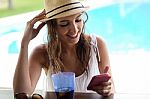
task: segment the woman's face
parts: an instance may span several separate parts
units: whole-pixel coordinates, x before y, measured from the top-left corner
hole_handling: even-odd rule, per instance
[[[67,44],[72,45],[76,44],[79,40],[83,27],[84,21],[83,23],[82,16],[81,18],[82,13],[78,13],[80,14],[77,14],[61,18],[60,18],[56,20],[57,24],[57,26],[56,30],[58,34],[58,36],[62,43],[66,43]]]

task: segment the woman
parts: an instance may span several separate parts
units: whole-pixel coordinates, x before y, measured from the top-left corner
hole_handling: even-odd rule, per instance
[[[44,69],[46,74],[48,75],[54,72],[63,71],[70,71],[75,73],[76,79],[76,87],[75,91],[87,91],[87,87],[92,77],[101,73],[104,73],[105,67],[110,65],[109,58],[105,43],[100,37],[92,36],[84,34],[84,27],[86,20],[84,20],[83,16],[87,16],[85,12],[88,9],[85,7],[77,0],[45,0],[45,10],[28,22],[21,42],[21,47],[19,56],[18,61],[15,72],[13,85],[14,93],[25,93],[32,94],[35,88],[41,73],[42,69]],[[31,40],[36,37],[41,29],[46,23],[48,30],[48,41],[46,44],[42,44],[36,47],[28,59],[28,46]],[[111,79],[108,81],[93,87],[92,90],[102,95],[107,96],[114,93],[114,86],[112,76]],[[43,22],[36,28],[33,28],[35,23],[39,21]],[[108,72],[111,77],[111,71],[110,66]]]

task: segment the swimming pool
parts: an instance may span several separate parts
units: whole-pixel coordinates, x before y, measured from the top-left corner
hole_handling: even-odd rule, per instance
[[[110,55],[111,64],[115,82],[116,84],[116,88],[117,92],[129,92],[146,93],[150,93],[150,79],[148,79],[147,75],[150,75],[149,71],[150,61],[149,63],[150,51],[150,39],[149,41],[150,35],[150,19],[149,21],[150,13],[150,3],[127,3],[123,5],[117,4],[110,5],[105,7],[99,7],[88,11],[89,19],[86,25],[86,33],[93,33],[99,36],[102,36],[106,42]],[[0,86],[7,87],[12,87],[12,76],[14,72],[15,65],[18,57],[20,42],[26,23],[30,19],[40,11],[37,11],[26,14],[0,19],[0,74]],[[40,43],[44,41],[43,37],[45,34],[44,28],[40,33],[37,38],[32,41],[29,52],[31,51],[33,47]],[[43,88],[42,79],[39,84],[38,88]],[[143,80],[139,80],[140,77]],[[5,75],[5,77],[2,76]]]
[[[144,48],[144,49],[149,51],[150,49],[150,40],[149,41],[150,35],[150,19],[149,21],[150,13],[150,3],[142,3],[132,4],[128,3],[130,4],[124,4],[123,8],[122,6],[121,8],[120,5],[116,4],[109,6],[101,8],[98,8],[94,10],[89,12],[89,18],[87,26],[91,33],[95,33],[104,37],[108,44],[108,46],[111,52],[121,50],[126,51],[131,49]]]
[[[150,46],[146,46],[150,44],[150,39],[149,41],[150,33],[150,24],[149,26],[150,20],[149,21],[150,13],[150,7],[150,3],[139,3],[137,4],[124,4],[124,8],[119,8],[121,7],[117,4],[116,4],[109,6],[97,8],[93,10],[88,11],[89,19],[87,23],[86,28],[87,33],[94,33],[103,37],[106,41],[111,52],[116,51],[122,50],[126,51],[130,49],[144,48],[146,50],[150,50]],[[23,18],[19,18],[11,19],[11,17],[6,25],[2,24],[0,26],[0,39],[2,43],[3,39],[7,38],[7,40],[9,39],[12,41],[8,44],[7,49],[8,53],[15,53],[17,54],[19,50],[18,51],[17,43],[17,39],[12,40],[14,36],[22,35],[22,33],[25,27],[26,23],[30,18],[28,15],[32,16],[38,12],[34,12],[27,15]],[[16,21],[11,21],[14,20]],[[11,23],[8,22],[13,22]]]

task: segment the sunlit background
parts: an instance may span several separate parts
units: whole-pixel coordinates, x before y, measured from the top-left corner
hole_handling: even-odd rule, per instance
[[[106,42],[110,56],[112,72],[116,88],[116,92],[121,93],[150,93],[150,76],[149,78],[150,72],[150,42],[149,37],[150,39],[150,19],[149,21],[150,13],[150,0],[92,0],[86,1],[91,5],[91,9],[88,11],[89,19],[86,25],[86,32],[90,34],[95,34],[103,37]],[[26,11],[30,13],[24,13],[11,16],[1,15],[0,22],[0,88],[12,88],[12,83],[15,67],[17,60],[20,47],[20,41],[27,21],[32,18],[42,10],[38,9],[34,11]],[[45,33],[46,26],[41,31],[37,38],[32,41],[29,46],[29,54],[35,46],[46,41],[46,31]],[[42,89],[43,91],[44,85],[44,71],[42,74],[36,89]],[[0,13],[2,13],[2,3],[0,0]],[[37,2],[39,1],[34,1]]]

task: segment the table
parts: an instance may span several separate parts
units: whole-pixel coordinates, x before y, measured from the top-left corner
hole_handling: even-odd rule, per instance
[[[74,95],[74,99],[150,99],[150,94],[131,94],[123,93],[125,94],[121,93],[117,93],[112,95],[108,97],[104,97],[96,93],[82,93],[76,92]],[[45,99],[57,99],[55,93],[51,92],[47,92],[46,95]]]
[[[104,97],[100,95],[99,95],[96,93],[82,93],[76,92],[75,94],[75,98],[73,99],[150,99],[150,94],[130,94],[132,93],[129,94],[117,93],[108,97]],[[11,89],[9,90],[0,89],[0,99],[14,99],[13,96],[13,91]],[[54,92],[47,92],[46,95],[45,99],[56,99],[56,96]]]
[[[112,95],[108,97],[104,97],[96,93],[83,93],[75,92],[74,95],[74,99],[113,99],[113,96],[115,95]],[[56,96],[56,94],[52,92],[47,92],[45,96],[46,96],[45,99],[57,99]]]

